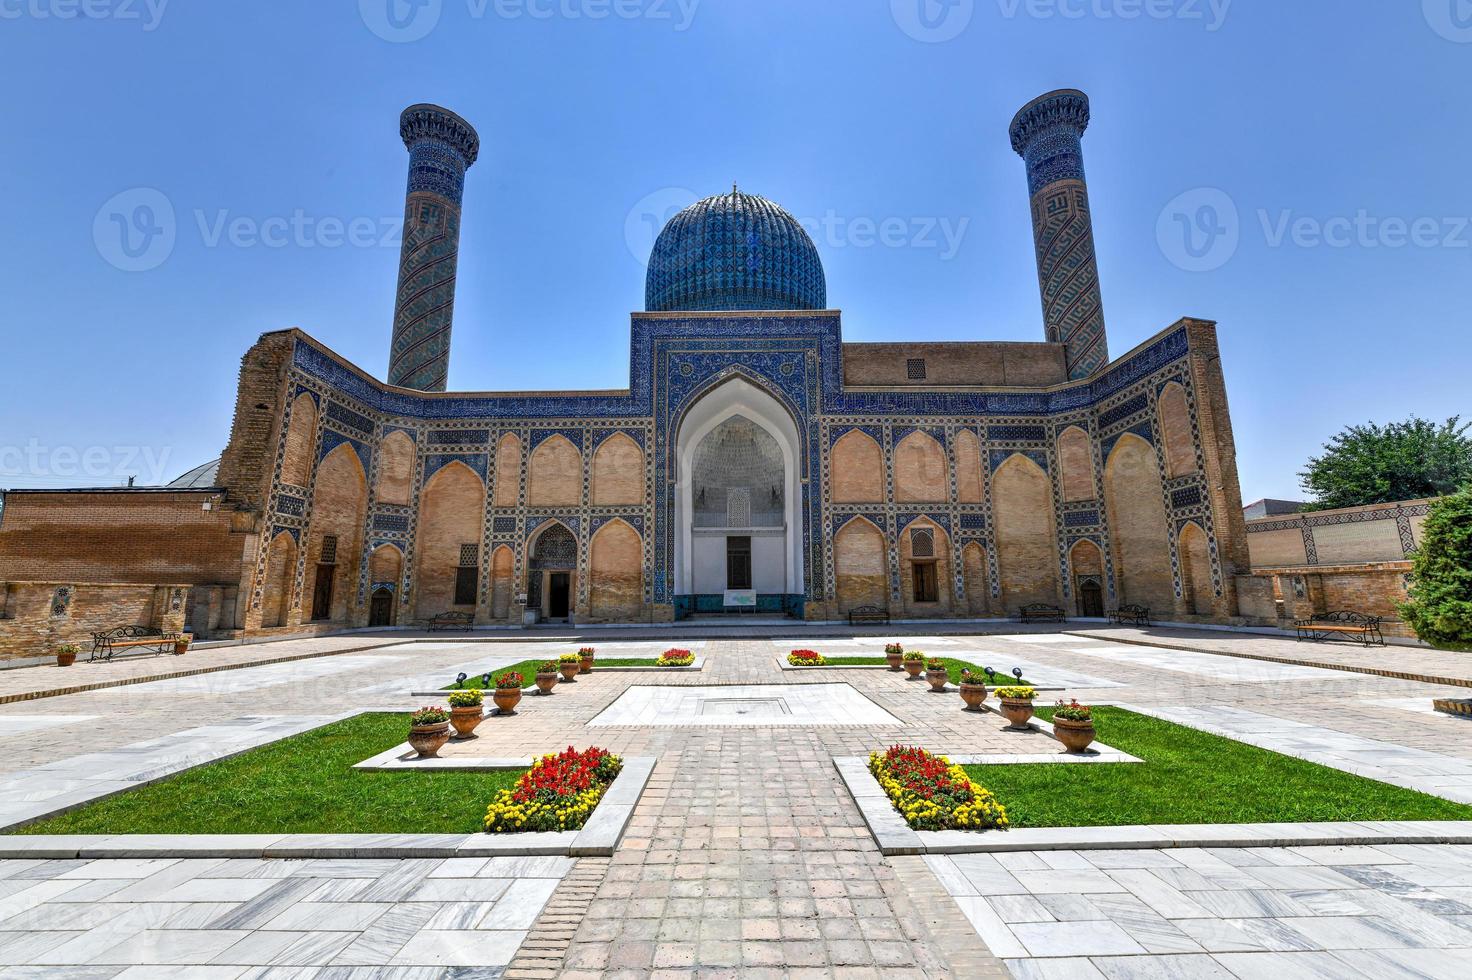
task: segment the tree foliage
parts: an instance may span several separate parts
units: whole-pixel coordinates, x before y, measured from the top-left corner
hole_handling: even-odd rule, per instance
[[[1317,498],[1311,509],[1329,509],[1447,495],[1472,480],[1472,439],[1466,435],[1472,423],[1462,424],[1454,416],[1441,426],[1414,416],[1407,421],[1381,426],[1374,423],[1350,426],[1325,445],[1323,454],[1311,458],[1300,476],[1302,487]]]
[[[1422,640],[1435,645],[1465,648],[1472,646],[1472,484],[1459,492],[1432,504],[1422,529],[1422,542],[1413,557],[1410,599],[1400,607],[1401,615]]]

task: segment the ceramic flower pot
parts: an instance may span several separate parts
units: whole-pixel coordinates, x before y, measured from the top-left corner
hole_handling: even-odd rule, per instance
[[[950,679],[947,670],[926,670],[926,678],[931,686],[932,691],[937,693],[944,692]]]
[[[886,653],[885,658],[889,668],[892,672],[898,672],[903,669],[901,653]]]
[[[1000,709],[1002,713],[1009,721],[1009,728],[1016,730],[1025,730],[1029,728],[1029,722],[1035,713],[1032,699],[1008,698],[1001,698],[1000,703]]]
[[[972,711],[980,711],[988,696],[988,690],[984,684],[975,684],[961,683],[960,688],[960,694],[966,706],[965,710]]]
[[[503,715],[515,714],[515,709],[522,697],[522,692],[520,688],[499,688],[494,692],[493,699],[499,713]]]
[[[451,717],[450,721],[456,732],[456,739],[468,739],[477,737],[474,733],[475,729],[484,719],[483,705],[472,705],[470,706],[457,706],[451,707]]]
[[[188,652],[190,645],[190,641],[186,640],[180,640],[175,642],[174,647],[174,653],[177,655],[183,655]]]
[[[908,674],[911,679],[918,678],[924,669],[924,663],[918,661],[912,662],[906,660],[903,664],[904,669]]]
[[[61,667],[68,667],[73,665],[77,656],[76,652],[56,653],[57,665]]]
[[[595,658],[591,656],[584,656],[581,660],[579,673],[584,674],[588,674],[592,672],[594,668]]]
[[[550,695],[558,682],[558,674],[555,672],[539,673],[535,675],[535,683],[541,695]]]
[[[563,663],[558,666],[563,682],[575,682],[576,677],[580,671],[580,663]]]
[[[450,728],[449,721],[429,725],[411,726],[408,742],[421,758],[436,758],[438,752],[450,739]]]
[[[1076,754],[1084,752],[1095,739],[1095,728],[1092,721],[1072,721],[1055,717],[1053,723],[1055,736],[1065,747],[1068,752]]]

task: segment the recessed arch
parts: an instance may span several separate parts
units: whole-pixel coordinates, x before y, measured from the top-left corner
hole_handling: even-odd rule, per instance
[[[1175,593],[1171,561],[1169,529],[1161,477],[1154,447],[1138,435],[1126,432],[1113,447],[1105,466],[1104,481],[1112,546],[1121,602],[1145,606],[1158,614],[1174,607]]]
[[[281,529],[269,543],[262,593],[262,614],[261,627],[266,628],[288,625],[290,620],[291,599],[293,591],[298,550],[295,537],[288,531]]]
[[[900,503],[929,503],[949,501],[948,465],[942,444],[928,433],[918,430],[908,434],[895,445],[893,456],[895,500]]]
[[[1100,548],[1093,541],[1085,539],[1075,542],[1069,551],[1069,568],[1072,580],[1076,614],[1085,617],[1097,617],[1105,615],[1104,600],[1105,591],[1103,556]]]
[[[521,439],[513,433],[506,433],[498,442],[495,458],[494,506],[500,508],[512,508],[518,506],[521,463]]]
[[[1178,541],[1180,572],[1182,583],[1182,601],[1185,612],[1199,616],[1213,616],[1214,589],[1208,538],[1203,528],[1196,521],[1187,521],[1182,527]]]
[[[380,444],[378,470],[374,496],[377,502],[398,505],[407,505],[411,502],[412,486],[416,455],[416,449],[413,441],[404,431],[396,430],[387,435]]]
[[[470,576],[461,568],[478,568],[483,525],[486,487],[480,475],[460,460],[453,460],[437,471],[426,484],[420,498],[420,513],[415,558],[415,596],[416,618],[425,619],[447,611],[474,612],[475,602],[456,602],[469,596],[457,595],[457,584]]]
[[[963,578],[968,614],[975,617],[982,617],[990,614],[990,579],[987,556],[985,547],[977,541],[970,541],[962,549]]]
[[[318,466],[312,502],[304,595],[310,597],[305,613],[313,621],[347,622],[357,601],[353,585],[356,580],[367,509],[367,479],[359,456],[350,444],[343,443],[327,454]]]
[[[978,504],[983,502],[982,461],[981,443],[975,431],[968,428],[959,430],[955,436],[954,445],[958,501],[963,504]]]
[[[1022,606],[1035,603],[1058,605],[1061,601],[1057,547],[1051,488],[1047,474],[1032,458],[1017,452],[1003,462],[992,476],[992,491],[997,557],[1003,611],[1012,615]]]
[[[880,528],[864,516],[850,518],[834,536],[834,556],[836,597],[839,613],[844,614],[863,606],[872,606],[886,611],[889,607],[889,588],[887,572],[887,551],[885,537]]]
[[[589,567],[590,571],[589,610],[593,618],[611,621],[628,621],[640,617],[643,603],[642,552],[642,538],[632,526],[620,518],[608,522],[595,533],[590,543]]]
[[[852,429],[840,437],[831,448],[829,466],[830,499],[836,503],[882,503],[884,498],[884,471],[883,454],[879,443],[867,433],[859,429]]]
[[[316,399],[309,393],[303,392],[292,402],[281,471],[282,482],[290,485],[306,486],[310,478],[313,448],[315,444],[318,409]]]
[[[1094,475],[1092,443],[1087,433],[1079,426],[1069,426],[1057,438],[1057,454],[1060,470],[1060,481],[1063,500],[1067,502],[1092,500],[1096,498]]]
[[[502,545],[495,549],[492,556],[492,617],[498,620],[508,620],[514,584],[514,554],[510,546]]]
[[[907,614],[919,617],[931,617],[950,614],[953,608],[951,550],[949,535],[939,523],[921,515],[902,528],[898,542],[901,594]]]
[[[645,473],[645,455],[637,442],[627,434],[619,432],[605,439],[594,452],[591,468],[592,488],[592,505],[597,506],[635,505],[644,503]]]
[[[1157,405],[1160,427],[1163,439],[1168,474],[1172,479],[1198,472],[1197,458],[1193,440],[1189,407],[1184,387],[1178,382],[1170,382],[1162,389]]]
[[[559,433],[545,439],[532,451],[528,465],[527,505],[531,507],[576,507],[582,502],[583,470],[581,453],[568,438]]]

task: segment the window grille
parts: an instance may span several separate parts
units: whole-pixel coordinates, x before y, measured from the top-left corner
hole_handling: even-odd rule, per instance
[[[911,530],[911,550],[913,558],[935,558],[935,547],[933,530],[929,528],[916,528]]]
[[[727,526],[733,528],[743,528],[752,526],[752,509],[751,490],[744,488],[730,488],[727,492]]]
[[[471,544],[461,544],[460,549],[459,567],[464,568],[473,568],[478,567],[479,561],[479,544],[469,543]]]
[[[320,563],[325,564],[336,564],[338,544],[338,537],[335,535],[324,535],[322,543]]]
[[[911,358],[907,360],[907,378],[910,380],[925,380],[927,377],[927,368],[925,359],[921,358]]]

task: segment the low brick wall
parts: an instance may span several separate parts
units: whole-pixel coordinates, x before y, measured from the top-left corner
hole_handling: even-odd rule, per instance
[[[1413,633],[1399,617],[1398,604],[1406,601],[1406,578],[1412,566],[1408,561],[1254,569],[1250,575],[1237,577],[1243,617],[1256,624],[1290,627],[1294,621],[1325,613],[1346,610],[1384,618],[1382,629],[1387,636],[1414,637]]]
[[[183,632],[191,587],[177,584],[144,585],[136,584],[102,583],[6,582],[0,586],[0,662],[51,660],[57,645],[71,642],[82,648],[84,657],[92,647],[92,633],[127,625],[148,626],[166,632]]]

